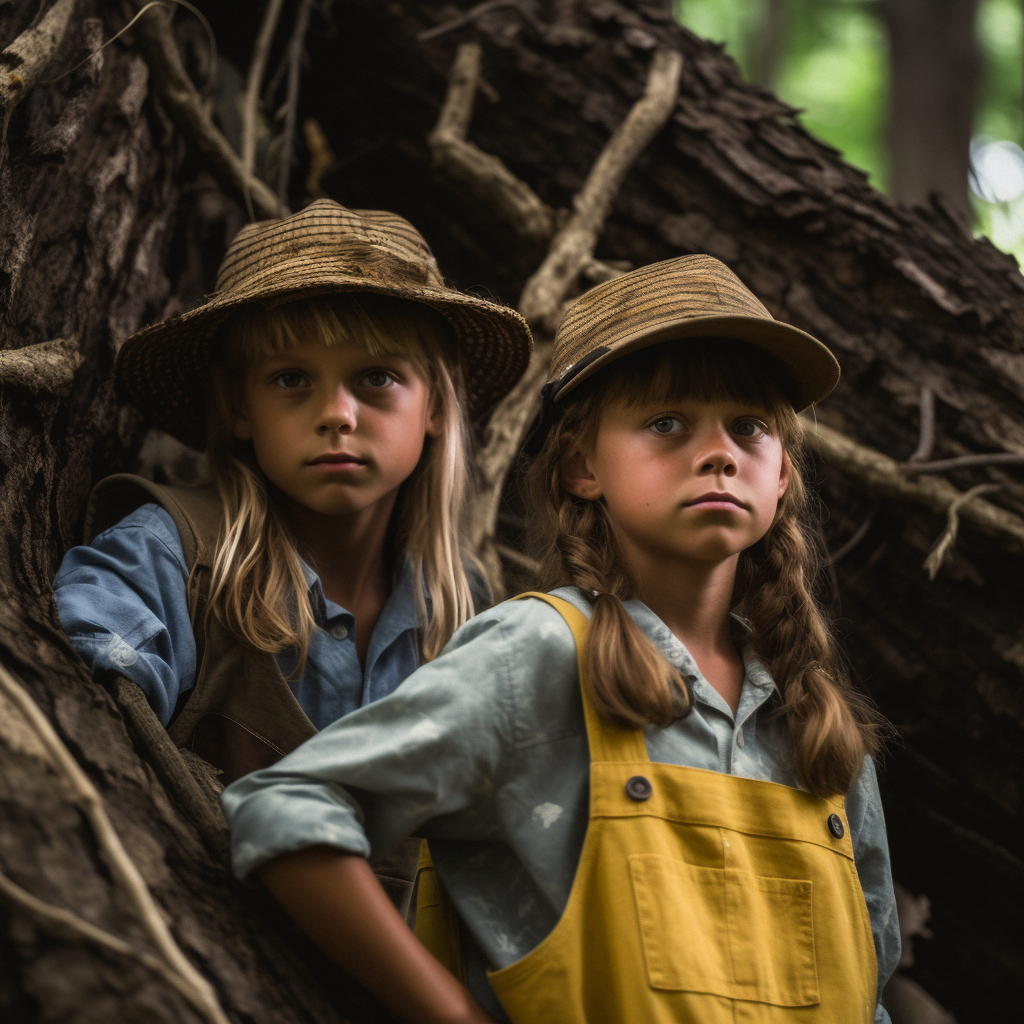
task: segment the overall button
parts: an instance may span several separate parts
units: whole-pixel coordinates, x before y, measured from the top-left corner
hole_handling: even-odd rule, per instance
[[[632,800],[640,802],[645,801],[650,798],[653,792],[653,788],[648,779],[642,776],[633,776],[625,783],[625,792]]]
[[[842,839],[845,833],[844,826],[842,820],[838,815],[833,813],[828,817],[827,822],[829,830],[836,839]]]
[[[333,638],[338,641],[344,641],[348,635],[348,629],[343,625],[339,624],[334,626],[330,629],[330,633]]]

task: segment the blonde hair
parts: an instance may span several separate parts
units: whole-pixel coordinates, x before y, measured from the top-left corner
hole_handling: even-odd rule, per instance
[[[541,570],[546,588],[571,585],[594,597],[586,654],[593,703],[603,715],[635,729],[651,723],[663,727],[692,709],[692,693],[683,679],[633,621],[622,602],[637,596],[637,583],[623,564],[604,502],[577,498],[561,485],[563,462],[593,448],[604,403],[620,400],[632,405],[667,397],[711,402],[726,397],[752,402],[765,411],[791,465],[789,485],[766,536],[740,555],[734,596],[752,629],[751,643],[771,672],[781,695],[778,712],[787,725],[797,776],[810,791],[822,796],[843,793],[850,787],[866,754],[879,750],[881,721],[865,697],[852,688],[844,662],[816,593],[826,563],[819,527],[811,515],[802,473],[803,435],[801,424],[784,392],[774,360],[747,344],[721,339],[695,339],[652,347],[617,361],[582,384],[548,434],[529,471],[529,488],[539,525]]]
[[[211,473],[223,507],[224,523],[213,561],[207,612],[219,618],[234,634],[262,651],[277,653],[295,647],[299,656],[293,676],[301,674],[316,619],[305,595],[308,588],[291,534],[248,443],[235,441],[230,428],[230,381],[242,380],[249,365],[299,342],[320,339],[329,346],[341,339],[353,340],[374,356],[402,355],[429,386],[440,428],[436,437],[427,437],[420,463],[402,486],[389,530],[397,557],[408,556],[412,566],[416,612],[423,627],[422,654],[427,661],[437,656],[456,628],[473,615],[473,601],[459,545],[459,521],[467,482],[467,435],[463,412],[462,388],[453,341],[442,317],[423,304],[367,293],[342,293],[303,299],[274,307],[250,306],[234,314],[213,344],[212,361],[226,382],[210,405],[208,453]]]

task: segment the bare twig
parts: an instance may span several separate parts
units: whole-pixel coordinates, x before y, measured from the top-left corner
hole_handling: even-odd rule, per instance
[[[285,120],[278,172],[277,196],[279,204],[284,206],[287,201],[297,113],[299,86],[302,56],[306,31],[308,26],[312,0],[300,0],[294,29],[289,45],[288,83]]]
[[[878,498],[889,499],[916,505],[944,515],[962,493],[946,480],[931,476],[909,480],[898,463],[879,452],[859,444],[841,433],[803,417],[808,445],[830,466],[859,481],[863,489]],[[976,498],[959,509],[959,517],[979,532],[995,541],[1006,551],[1024,556],[1024,519],[986,501]]]
[[[270,49],[279,19],[284,0],[268,0],[258,36],[255,42],[248,72],[242,109],[240,151],[242,167],[247,175],[254,175],[259,93]],[[251,219],[255,219],[250,198],[247,192],[246,200]]]
[[[261,217],[275,217],[287,213],[267,186],[246,172],[240,160],[226,140],[213,124],[202,100],[184,69],[170,25],[170,18],[166,9],[155,9],[139,22],[136,32],[140,48],[150,69],[153,85],[168,115],[185,137],[202,155],[214,177],[224,190],[244,204],[248,192],[256,212]]]
[[[39,924],[60,937],[78,941],[85,941],[137,962],[159,976],[191,1002],[193,994],[184,980],[164,961],[135,947],[124,940],[97,926],[92,924],[70,910],[53,906],[37,898],[0,872],[0,893],[11,903],[30,915]],[[207,1016],[207,1020],[217,1019]]]
[[[489,12],[504,8],[514,8],[535,30],[540,31],[542,28],[530,12],[523,7],[521,0],[486,0],[461,15],[442,24],[418,33],[417,41],[424,42],[470,24],[479,17]]]
[[[1001,452],[970,455],[929,462],[918,462],[903,464],[900,469],[910,477],[931,474],[940,474],[959,469],[993,466],[1013,466],[1024,465],[1024,456],[1014,453]]]
[[[144,929],[163,960],[179,979],[177,986],[208,1024],[229,1024],[211,986],[186,958],[172,936],[142,877],[121,843],[104,808],[102,798],[24,687],[0,664],[0,694],[23,720],[50,763],[67,785],[91,826],[99,849],[114,881],[123,891]]]
[[[0,113],[2,117],[2,129],[0,133],[0,145],[6,146],[7,130],[12,112],[35,84],[62,42],[76,6],[76,0],[58,0],[35,25],[26,30],[0,53]]]
[[[608,142],[574,200],[574,212],[568,223],[555,237],[543,264],[527,283],[520,299],[519,308],[528,321],[554,332],[561,313],[563,301],[588,260],[592,258],[595,245],[616,195],[626,175],[640,154],[660,131],[675,108],[682,66],[682,55],[675,51],[667,50],[656,53],[652,60],[644,95],[635,105]]]
[[[922,565],[928,573],[929,579],[933,581],[957,538],[960,513],[962,509],[981,495],[1001,489],[999,484],[981,484],[961,495],[949,505],[947,512],[947,526]]]
[[[512,174],[500,159],[484,152],[466,139],[476,90],[480,76],[481,47],[474,42],[459,47],[452,69],[447,95],[435,128],[427,138],[435,166],[517,232],[525,241],[546,245],[554,232],[554,214],[527,185]]]
[[[935,432],[935,395],[931,387],[926,384],[922,386],[920,398],[920,436],[917,448],[911,456],[909,461],[913,462],[927,460],[930,456],[934,446]]]
[[[515,549],[503,544],[496,544],[495,548],[500,558],[534,577],[539,576],[541,565],[535,559]]]
[[[835,565],[853,551],[861,542],[867,534],[873,524],[881,505],[881,501],[875,501],[864,519],[851,536],[842,546],[829,556],[830,564]]]

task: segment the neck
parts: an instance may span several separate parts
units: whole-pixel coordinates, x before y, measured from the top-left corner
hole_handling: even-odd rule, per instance
[[[391,591],[389,567],[384,555],[387,533],[397,493],[391,495],[389,501],[375,503],[369,508],[347,515],[330,515],[314,511],[278,492],[278,504],[294,537],[299,554],[317,573],[326,596],[353,613],[375,595],[385,595]]]
[[[635,552],[624,551],[623,556],[638,582],[640,598],[668,627],[683,643],[700,664],[707,653],[736,657],[729,624],[738,558],[738,554],[721,561],[706,561],[644,557]]]

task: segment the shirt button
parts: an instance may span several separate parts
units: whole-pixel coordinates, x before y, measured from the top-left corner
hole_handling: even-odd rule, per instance
[[[653,788],[649,780],[642,776],[634,776],[627,780],[625,787],[626,794],[633,800],[639,802],[645,801],[650,798],[653,792]]]
[[[844,825],[841,818],[836,814],[833,813],[828,817],[827,822],[829,830],[836,839],[842,839],[845,832]]]
[[[745,743],[744,733],[741,727],[736,732],[736,742],[739,748],[743,748]]]
[[[348,635],[348,629],[343,625],[338,624],[330,628],[330,634],[335,640],[340,641],[345,640]]]

